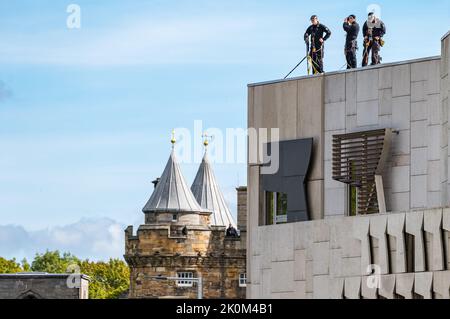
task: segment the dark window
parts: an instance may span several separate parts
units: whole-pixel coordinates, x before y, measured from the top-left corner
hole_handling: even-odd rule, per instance
[[[411,273],[415,272],[415,260],[414,256],[415,252],[415,240],[414,236],[408,233],[407,232],[405,238],[406,246],[406,251],[407,273]]]
[[[281,224],[287,223],[287,206],[288,208],[287,199],[287,194],[281,193],[270,192],[266,192],[266,225],[270,225]]]

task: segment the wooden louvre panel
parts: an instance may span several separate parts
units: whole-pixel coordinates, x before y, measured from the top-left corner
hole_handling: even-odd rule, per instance
[[[380,176],[386,162],[390,146],[392,130],[388,129],[380,129],[378,130],[368,131],[337,135],[333,135],[332,162],[332,167],[333,179],[351,186],[357,188],[357,205],[359,214],[371,214],[379,212],[379,208],[375,178],[376,174]]]

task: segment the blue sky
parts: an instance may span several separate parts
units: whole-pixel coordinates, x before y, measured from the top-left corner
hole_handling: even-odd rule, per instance
[[[122,240],[116,233],[117,227],[143,222],[141,210],[152,191],[151,181],[161,174],[170,151],[170,131],[175,127],[193,128],[194,120],[202,120],[205,128],[246,128],[247,84],[281,78],[304,56],[303,34],[311,14],[316,14],[334,33],[326,45],[325,69],[330,71],[340,69],[344,63],[342,20],[352,12],[362,20],[366,15],[368,4],[377,3],[381,8],[381,15],[388,28],[387,43],[382,53],[385,63],[440,54],[440,39],[449,29],[450,2],[446,0],[412,1],[323,1],[312,4],[306,1],[240,1],[232,0],[160,1],[130,0],[126,1],[58,0],[0,0],[0,224],[5,228],[0,228],[0,255],[23,257],[32,254],[33,250],[58,247],[82,252],[81,245],[87,245],[76,236],[72,246],[54,234],[56,230],[78,229],[88,221],[113,227],[112,235],[105,230],[105,239]],[[242,164],[215,164],[216,174],[231,208],[235,212],[235,187],[246,182],[246,167]],[[19,228],[35,236],[53,236],[51,245],[24,248],[23,242],[11,248],[11,234]],[[81,7],[81,29],[68,29],[66,7],[74,2]],[[197,163],[182,165],[185,176],[190,184],[196,172]],[[105,254],[86,249],[91,258],[104,258]],[[119,256],[123,253],[119,245],[109,255]],[[294,75],[303,75],[306,68],[302,66]]]

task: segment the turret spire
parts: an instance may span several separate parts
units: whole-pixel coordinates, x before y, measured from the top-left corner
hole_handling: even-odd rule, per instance
[[[231,224],[236,228],[236,224],[233,218],[226,202],[216,180],[214,173],[208,158],[207,148],[212,138],[205,133],[203,136],[205,149],[205,153],[203,159],[191,188],[193,194],[195,198],[200,205],[202,209],[212,212],[211,219],[211,225],[216,226],[223,226],[227,227]]]

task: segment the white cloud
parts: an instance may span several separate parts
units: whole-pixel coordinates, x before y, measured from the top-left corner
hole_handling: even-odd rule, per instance
[[[123,240],[124,232],[123,227],[117,224],[109,225],[108,232],[108,236],[99,239],[94,243],[92,248],[95,253],[103,254],[107,253],[111,254],[115,254],[118,252],[122,252],[123,255],[124,247]]]
[[[124,251],[124,233],[125,225],[119,223],[113,220],[106,218],[101,219],[83,219],[74,224],[35,231],[28,231],[22,227],[12,225],[0,226],[0,256],[7,258],[15,258],[20,261],[24,257],[31,261],[36,253],[43,253],[47,250],[58,250],[61,252],[69,252],[80,258],[88,258],[91,260],[107,260],[110,258],[122,258]]]

